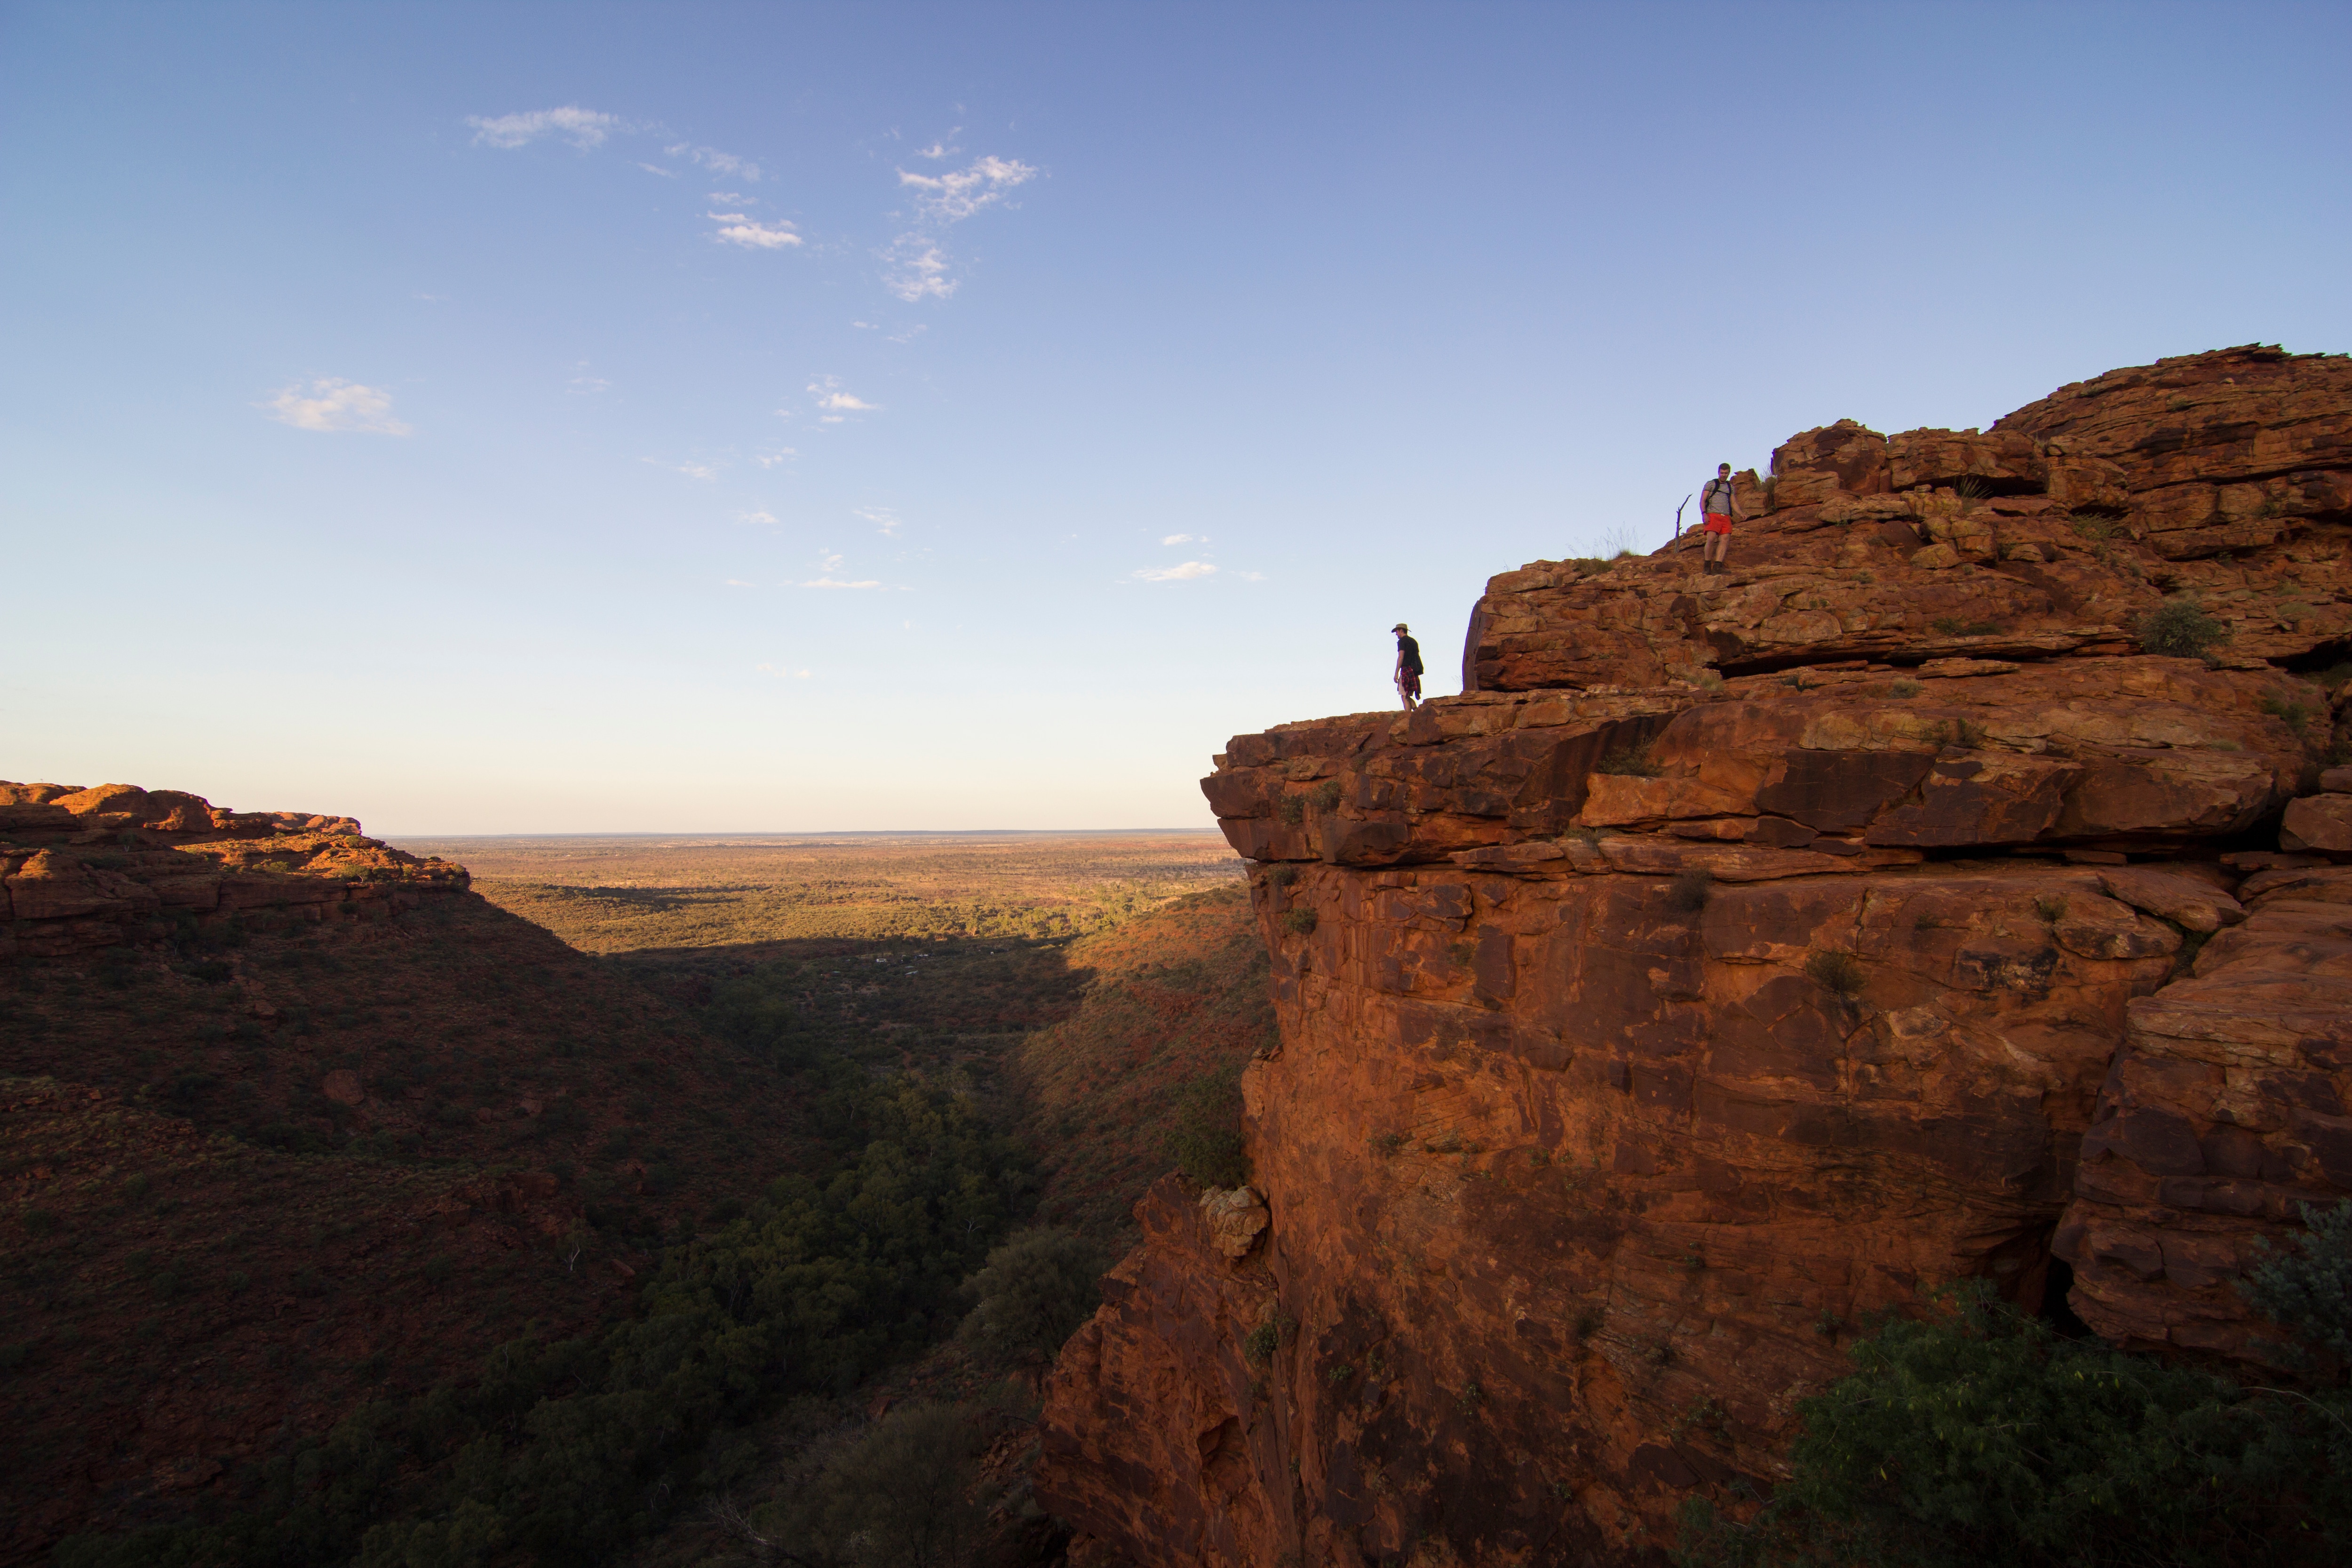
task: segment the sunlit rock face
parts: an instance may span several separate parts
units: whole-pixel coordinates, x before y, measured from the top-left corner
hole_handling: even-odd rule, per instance
[[[1841,1374],[1855,1324],[1978,1276],[2028,1310],[2071,1308],[2113,1339],[2262,1363],[2279,1352],[2233,1283],[2302,1203],[2352,1191],[2352,777],[2336,768],[2352,721],[2320,673],[2352,655],[2352,361],[2242,348],[2098,376],[1979,431],[1876,433],[1846,420],[1794,437],[1743,489],[1728,574],[1705,576],[1690,539],[1638,560],[1535,563],[1495,578],[1471,615],[1462,697],[1235,738],[1202,787],[1251,873],[1282,1038],[1244,1077],[1250,1147],[1268,1223],[1239,1250],[1174,1177],[1139,1210],[1146,1234],[1050,1378],[1039,1496],[1081,1532],[1074,1561],[1167,1564],[1633,1562],[1671,1542],[1673,1511],[1694,1493],[1727,1505],[1781,1474],[1797,1401]],[[2195,647],[2166,647],[2145,617],[2187,600]]]

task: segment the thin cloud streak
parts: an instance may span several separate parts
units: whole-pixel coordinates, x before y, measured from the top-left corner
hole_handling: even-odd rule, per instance
[[[282,389],[262,407],[277,421],[306,431],[369,433],[405,437],[413,428],[392,415],[390,394],[375,388],[334,378],[314,379],[305,396],[299,384]]]
[[[737,175],[749,182],[757,183],[762,178],[760,167],[754,163],[716,149],[681,142],[664,147],[665,153],[673,157],[684,157],[702,167],[722,174]]]
[[[1134,579],[1148,582],[1178,582],[1197,580],[1216,574],[1219,569],[1215,565],[1197,561],[1190,561],[1172,567],[1139,569],[1130,574]]]
[[[509,114],[492,118],[468,117],[466,122],[476,129],[475,142],[506,150],[521,147],[544,135],[562,135],[582,152],[600,146],[611,132],[626,128],[618,116],[569,105],[555,109]]]
[[[763,224],[740,213],[713,213],[705,215],[711,220],[722,225],[714,237],[717,240],[750,248],[772,249],[801,247],[803,243],[803,237],[793,232],[792,224],[781,220],[773,225]]]

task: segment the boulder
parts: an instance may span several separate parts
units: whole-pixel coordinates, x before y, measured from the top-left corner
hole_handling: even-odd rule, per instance
[[[2352,794],[2327,794],[2297,799],[2287,806],[2280,835],[2281,847],[2288,851],[2321,854],[2336,858],[2352,858]]]

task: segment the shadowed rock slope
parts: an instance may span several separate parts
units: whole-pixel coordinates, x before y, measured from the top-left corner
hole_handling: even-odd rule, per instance
[[[250,1507],[258,1479],[364,1403],[470,1385],[486,1352],[529,1331],[557,1340],[628,1313],[638,1271],[715,1205],[748,1196],[792,1158],[801,1121],[784,1091],[647,991],[469,893],[462,867],[392,851],[342,816],[217,811],[196,796],[116,785],[0,784],[0,1428],[8,1434],[0,1483],[0,1564],[42,1563],[65,1533],[218,1519]]]
[[[1163,1564],[1563,1563],[1654,1560],[1685,1497],[1732,1506],[1780,1474],[1797,1400],[1839,1376],[1853,1324],[1978,1276],[2028,1310],[2070,1309],[2105,1337],[2260,1373],[2280,1352],[2234,1289],[2256,1247],[2352,1180],[2352,361],[2247,347],[2104,374],[1978,430],[1879,435],[1850,421],[1800,434],[1741,482],[1750,509],[1726,577],[1702,575],[1692,539],[1637,560],[1538,563],[1495,578],[1471,616],[1462,697],[1235,737],[1202,787],[1251,873],[1281,1041],[1244,1076],[1251,1152],[1272,1223],[1237,1247],[1197,1195],[1166,1182],[1137,1210],[1145,1233],[1050,1378],[1038,1496],[1082,1532],[1072,1560]]]

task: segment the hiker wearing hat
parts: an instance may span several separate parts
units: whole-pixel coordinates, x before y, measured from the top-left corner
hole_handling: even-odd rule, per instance
[[[1412,711],[1421,697],[1421,682],[1423,668],[1417,641],[1409,635],[1406,624],[1400,622],[1391,629],[1397,639],[1394,680],[1405,710]]]
[[[1728,462],[1719,464],[1717,477],[1706,482],[1701,493],[1705,534],[1703,548],[1704,572],[1707,574],[1720,574],[1727,570],[1727,556],[1733,521],[1742,516]]]

